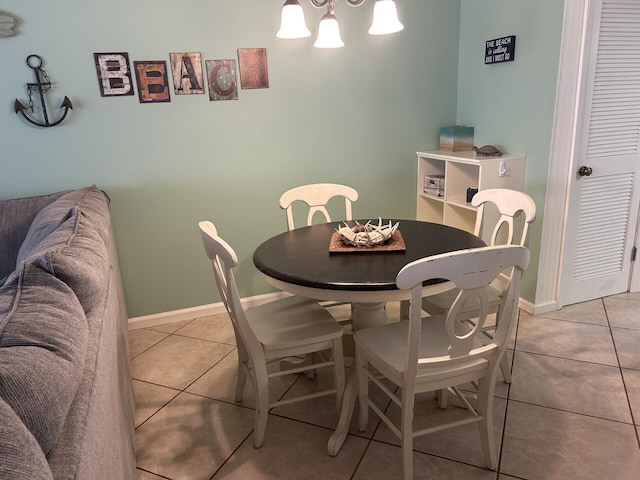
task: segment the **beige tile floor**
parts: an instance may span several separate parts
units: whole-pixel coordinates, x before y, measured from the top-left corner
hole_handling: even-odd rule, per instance
[[[513,382],[509,387],[501,381],[496,390],[496,440],[500,452],[498,472],[482,469],[483,463],[476,426],[468,426],[422,437],[415,441],[414,466],[416,479],[634,480],[640,478],[640,294],[625,294],[572,306],[536,317],[521,313],[509,352],[513,360]],[[136,438],[138,480],[272,479],[285,480],[323,479],[388,480],[401,477],[401,452],[395,436],[371,414],[368,430],[361,434],[353,421],[345,445],[336,457],[327,456],[327,441],[338,418],[331,397],[277,408],[270,413],[264,447],[253,449],[253,395],[249,386],[242,403],[233,402],[236,359],[233,331],[226,315],[220,315],[130,332],[131,362],[136,404]],[[282,377],[270,392],[277,397],[315,388],[319,383],[331,381],[331,375],[320,374],[314,381],[298,375]],[[417,398],[417,422],[429,422],[429,413],[451,416],[461,413],[454,408],[438,412],[430,394]],[[398,309],[390,305],[389,316],[395,315]]]

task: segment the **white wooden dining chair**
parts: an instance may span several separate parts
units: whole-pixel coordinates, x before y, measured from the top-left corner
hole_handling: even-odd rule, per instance
[[[279,201],[280,207],[285,210],[288,230],[303,226],[311,226],[319,217],[322,222],[332,222],[327,206],[331,199],[338,197],[344,199],[344,210],[341,214],[340,220],[352,220],[352,203],[358,199],[358,192],[353,188],[345,185],[329,183],[319,183],[300,186],[290,189],[282,194]],[[306,224],[296,223],[294,212],[296,205],[303,206],[309,207],[306,213]],[[336,302],[326,301],[320,303],[326,308],[344,305],[344,302]],[[353,311],[351,307],[348,318],[343,319],[342,324],[350,323]]]
[[[409,263],[398,273],[396,282],[399,289],[411,289],[409,320],[392,323],[382,326],[355,331],[357,377],[359,401],[359,430],[365,431],[370,407],[400,439],[402,444],[404,480],[413,479],[412,457],[414,437],[457,426],[478,422],[481,444],[487,468],[494,469],[498,466],[493,431],[493,400],[497,371],[517,314],[521,275],[529,260],[529,250],[525,247],[511,245],[485,247],[432,256]],[[450,387],[470,414],[465,418],[419,430],[414,430],[414,396],[419,393],[444,390]],[[422,317],[421,298],[423,281],[437,278],[454,282],[459,292],[446,314],[434,317]],[[500,299],[499,323],[490,343],[478,341],[490,308],[487,287],[503,270],[512,267],[513,271],[508,286]],[[369,397],[368,388],[371,381],[401,409],[399,425],[394,423],[386,414]],[[472,300],[480,307],[476,325],[458,321],[457,314],[467,301]],[[477,398],[473,407],[457,386],[473,381],[477,387]],[[397,396],[383,381],[385,377],[399,387]]]
[[[507,189],[486,189],[479,192],[472,198],[472,205],[478,209],[474,231],[475,235],[485,237],[488,245],[502,245],[515,244],[528,247],[529,235],[529,230],[536,217],[536,207],[534,201],[524,192]],[[442,314],[449,309],[457,295],[457,289],[453,287],[440,293],[425,297],[422,302],[423,310],[434,315]],[[489,288],[488,293],[489,302],[488,306],[489,314],[497,314],[500,303],[500,295],[510,278],[510,270],[501,274]],[[459,319],[473,321],[478,312],[478,305],[469,301],[458,313]],[[502,361],[501,369],[505,383],[511,383],[511,378],[509,358],[506,354]],[[483,332],[490,340],[495,324],[484,326]]]
[[[304,226],[299,221],[297,225],[294,219],[294,205],[298,202],[302,202],[308,206],[307,218],[305,226],[311,225],[314,221],[314,217],[319,214],[323,222],[330,222],[332,221],[327,205],[332,198],[337,197],[343,197],[345,206],[344,215],[338,220],[352,220],[352,203],[358,199],[358,193],[354,188],[344,185],[328,183],[320,183],[300,186],[290,189],[282,194],[279,201],[280,207],[286,211],[287,225],[289,231],[297,227]]]
[[[291,296],[245,310],[242,305],[235,282],[234,269],[239,263],[235,252],[218,234],[215,225],[208,221],[200,221],[199,226],[205,250],[212,264],[217,287],[233,325],[237,345],[238,367],[235,400],[241,402],[248,377],[256,393],[254,447],[258,448],[263,445],[269,408],[327,395],[335,395],[339,412],[343,396],[345,381],[344,360],[342,346],[342,327],[324,308],[312,300],[296,296]],[[269,398],[269,378],[326,367],[332,367],[334,374],[334,384],[332,388],[302,396],[271,402]],[[305,355],[321,351],[332,351],[329,358],[323,355],[319,364],[304,363],[300,366],[284,371],[268,369],[268,364],[289,356]]]

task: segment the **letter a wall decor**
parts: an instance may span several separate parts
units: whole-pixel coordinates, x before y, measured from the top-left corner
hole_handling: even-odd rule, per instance
[[[205,94],[203,79],[203,73],[200,53],[170,53],[170,60],[172,71],[174,90],[175,95],[198,94]]]

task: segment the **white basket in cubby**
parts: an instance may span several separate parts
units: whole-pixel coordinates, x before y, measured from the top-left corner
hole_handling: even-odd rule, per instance
[[[436,196],[444,196],[444,185],[445,175],[424,175],[424,193]]]

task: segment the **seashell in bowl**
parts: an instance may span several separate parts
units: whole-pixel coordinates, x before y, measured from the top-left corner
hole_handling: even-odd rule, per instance
[[[384,226],[380,217],[377,225],[372,224],[370,219],[365,225],[356,222],[356,226],[350,227],[345,221],[344,225],[336,229],[336,231],[343,242],[348,245],[355,246],[369,247],[383,244],[391,238],[398,227],[399,221],[392,225],[391,221]]]

